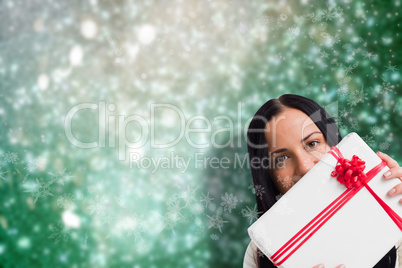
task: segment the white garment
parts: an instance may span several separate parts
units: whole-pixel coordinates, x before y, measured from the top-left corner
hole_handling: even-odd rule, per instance
[[[257,247],[251,240],[245,252],[243,264],[243,268],[258,268],[257,265],[258,256],[257,251]],[[395,268],[402,268],[402,239],[401,239],[396,246],[397,250],[397,255],[396,264]]]

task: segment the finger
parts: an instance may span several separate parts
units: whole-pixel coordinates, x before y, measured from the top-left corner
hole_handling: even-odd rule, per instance
[[[385,179],[398,178],[402,177],[402,167],[395,167],[391,169],[390,169],[386,172],[383,174],[383,176]]]
[[[392,197],[402,193],[402,183],[399,183],[387,192],[388,196]]]
[[[319,264],[313,267],[311,268],[325,268],[325,265],[323,264]]]
[[[397,167],[399,166],[396,160],[395,160],[386,154],[381,152],[377,152],[377,154],[380,158],[386,162],[388,167],[391,168]]]
[[[343,264],[339,265],[334,268],[345,268],[347,267]]]

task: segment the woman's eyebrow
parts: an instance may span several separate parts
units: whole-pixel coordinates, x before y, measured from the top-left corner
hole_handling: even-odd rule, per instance
[[[306,140],[311,136],[316,133],[322,134],[321,133],[320,131],[315,131],[311,133],[301,140],[301,144],[302,143]]]
[[[301,140],[301,144],[302,143],[309,138],[314,134],[321,134],[321,132],[319,131],[315,131],[309,134]],[[272,155],[278,153],[280,153],[288,150],[285,148],[280,148],[282,149],[274,150],[276,151],[269,153]]]

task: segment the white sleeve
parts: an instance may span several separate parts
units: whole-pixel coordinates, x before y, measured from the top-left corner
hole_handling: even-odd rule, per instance
[[[251,240],[246,250],[243,263],[243,268],[257,268],[257,257],[258,259],[257,252],[257,248],[253,242]]]

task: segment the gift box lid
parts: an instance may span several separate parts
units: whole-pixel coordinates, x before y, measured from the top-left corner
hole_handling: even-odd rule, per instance
[[[288,268],[311,267],[323,262],[329,268],[343,263],[349,268],[373,267],[402,237],[402,232],[369,191],[364,186],[338,211],[324,224],[280,266]],[[270,258],[288,241],[332,202],[344,193],[347,188],[330,175],[335,168],[337,160],[332,154],[328,153],[273,205],[270,209],[248,228],[249,235],[259,249]],[[365,161],[364,173],[370,170],[382,161],[370,147],[355,133],[350,133],[336,146],[346,159],[352,159],[353,154]],[[386,180],[381,176],[389,169],[386,165],[368,183],[371,189],[398,215],[402,215],[402,205],[398,203],[400,198],[387,196],[387,192],[401,181],[397,178]]]

